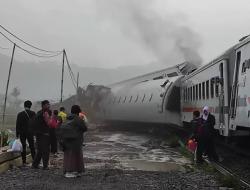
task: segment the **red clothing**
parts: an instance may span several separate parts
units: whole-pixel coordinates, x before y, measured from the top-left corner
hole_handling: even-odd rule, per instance
[[[57,118],[53,117],[49,120],[49,127],[52,128],[57,128],[59,124],[59,122]]]

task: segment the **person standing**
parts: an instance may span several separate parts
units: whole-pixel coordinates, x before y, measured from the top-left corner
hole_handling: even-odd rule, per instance
[[[48,169],[49,155],[49,147],[50,143],[49,132],[49,124],[51,111],[50,110],[50,104],[48,100],[44,100],[41,104],[42,109],[38,112],[35,118],[36,131],[35,129],[35,131],[37,143],[37,153],[33,162],[32,167],[34,168],[38,168],[39,165],[42,158],[43,164],[43,169]]]
[[[214,139],[216,134],[216,132],[214,128],[215,122],[216,124],[215,118],[209,111],[208,105],[203,108],[203,114],[202,116],[204,129],[204,133],[206,141],[205,143],[206,147],[206,150],[205,150],[208,156],[209,160],[214,161],[218,161],[219,159],[219,158],[216,152],[215,147]]]
[[[54,154],[54,156],[57,152],[57,141],[56,130],[60,123],[58,117],[58,110],[54,110],[53,113],[53,114],[49,122],[50,132],[50,152]]]
[[[202,155],[204,152],[206,147],[205,142],[206,144],[206,137],[204,133],[203,119],[200,116],[200,112],[198,111],[194,111],[193,114],[193,120],[191,121],[191,125],[193,129],[193,133],[191,139],[195,139],[195,140],[197,143],[197,148],[195,153],[196,155],[196,163],[203,163],[204,159],[203,161]]]
[[[16,123],[16,137],[19,138],[20,136],[20,140],[22,144],[23,150],[21,153],[23,165],[27,164],[26,163],[26,139],[28,142],[31,153],[32,158],[34,161],[35,156],[34,139],[33,132],[33,128],[32,121],[36,115],[35,112],[30,110],[32,105],[32,102],[28,100],[24,102],[24,111],[18,113]]]
[[[61,120],[61,122],[65,122],[67,118],[67,113],[66,115],[65,108],[64,107],[60,107],[60,113],[59,111],[58,116]]]
[[[73,105],[71,109],[71,113],[72,114],[67,117],[67,121],[61,125],[61,138],[63,143],[64,153],[64,173],[65,177],[69,178],[72,177],[77,177],[81,176],[81,173],[84,172],[84,166],[82,149],[83,139],[83,133],[87,131],[87,128],[84,121],[78,116],[81,111],[80,107],[77,105]]]

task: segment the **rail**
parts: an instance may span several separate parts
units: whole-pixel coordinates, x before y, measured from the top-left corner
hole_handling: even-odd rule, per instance
[[[207,163],[213,165],[211,166],[215,166],[213,167],[222,174],[224,175],[228,175],[233,177],[239,180],[240,184],[241,185],[250,189],[250,182],[248,182],[245,180],[241,178],[236,174],[229,169],[224,166],[221,164],[217,162],[211,162],[207,159],[204,160],[207,162]]]

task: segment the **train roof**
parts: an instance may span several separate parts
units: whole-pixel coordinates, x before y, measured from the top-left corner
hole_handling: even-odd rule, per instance
[[[140,82],[146,80],[152,80],[156,79],[161,78],[163,74],[167,74],[168,75],[164,78],[171,77],[172,77],[180,75],[184,75],[191,72],[196,69],[198,68],[194,64],[187,62],[183,62],[183,63],[170,67],[152,72],[142,75],[135,77],[122,81],[108,85],[109,86],[111,86],[135,82]],[[176,75],[171,76],[172,73],[176,73]]]
[[[250,42],[250,35],[246,36],[245,36],[241,38],[237,44],[228,49],[219,56],[211,61],[209,63],[202,66],[188,75],[186,76],[185,76],[184,80],[189,78],[199,73],[209,67],[215,64],[221,60],[225,59],[229,59],[231,55],[232,54],[239,48]]]

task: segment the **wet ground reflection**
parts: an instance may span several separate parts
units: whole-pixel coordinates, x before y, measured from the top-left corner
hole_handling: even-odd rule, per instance
[[[138,135],[131,133],[126,132],[120,133],[115,133],[103,132],[103,133],[95,135],[94,141],[88,142],[84,148],[84,157],[90,160],[99,160],[100,162],[87,163],[86,166],[88,168],[92,168],[105,167],[105,164],[111,164],[112,162],[114,168],[120,168],[128,170],[132,170],[157,171],[171,171],[175,170],[182,171],[186,169],[182,166],[191,162],[184,157],[174,149],[166,146],[162,147],[153,147],[149,146],[149,142],[153,143],[152,142],[152,137],[144,135]]]

